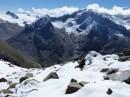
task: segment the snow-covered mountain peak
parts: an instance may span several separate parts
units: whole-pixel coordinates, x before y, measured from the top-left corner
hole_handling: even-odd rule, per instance
[[[21,26],[25,26],[24,25],[25,22],[29,24],[30,24],[36,20],[37,18],[37,17],[30,14],[31,15],[24,13],[16,13],[18,12],[14,13],[10,11],[4,12],[5,11],[1,12],[0,13],[0,19],[5,20],[3,21],[7,21],[11,23],[16,23]]]

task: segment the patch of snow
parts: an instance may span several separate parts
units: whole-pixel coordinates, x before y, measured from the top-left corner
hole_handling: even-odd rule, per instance
[[[117,80],[104,80],[103,77],[107,74],[105,73],[99,72],[104,68],[118,68],[120,72],[117,72],[118,75],[122,72],[130,70],[130,61],[120,62],[118,60],[119,57],[115,54],[111,55],[104,55],[104,56],[94,51],[92,51],[85,57],[86,61],[86,64],[83,70],[81,72],[80,68],[75,68],[78,64],[78,62],[70,62],[66,63],[62,66],[60,65],[56,65],[43,69],[27,69],[18,67],[3,61],[2,59],[0,62],[0,78],[4,77],[8,80],[14,82],[12,83],[16,82],[19,84],[11,91],[15,91],[14,92],[13,94],[10,94],[14,97],[87,97],[96,97],[94,96],[101,97],[130,97],[130,85],[127,84]],[[78,82],[83,81],[90,82],[76,92],[72,94],[65,94],[65,92],[69,83],[72,78],[77,80]],[[50,79],[46,81],[42,81],[50,72],[55,72],[59,75],[59,79]],[[31,73],[35,76],[29,78],[21,83],[19,83],[19,79],[23,76],[27,74],[27,73]],[[8,87],[10,85],[1,83],[0,84],[1,87],[0,90]],[[106,91],[109,89],[107,88],[111,88],[113,92],[111,95],[106,94]],[[88,63],[91,59],[91,64],[88,65]],[[0,95],[5,95],[3,94],[0,93]],[[124,75],[120,75],[120,77],[122,76]]]

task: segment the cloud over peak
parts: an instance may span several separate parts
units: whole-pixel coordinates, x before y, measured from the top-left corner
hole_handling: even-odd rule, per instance
[[[49,15],[53,17],[56,17],[61,16],[65,14],[70,14],[74,12],[79,10],[79,8],[71,6],[72,7],[63,6],[65,7],[51,9],[43,8],[39,9],[41,8],[32,8],[32,10],[30,11],[25,10],[21,8],[18,9],[18,12],[23,12],[36,14],[41,16],[44,15]]]
[[[35,8],[35,7],[31,9],[33,10],[25,10],[21,8],[19,8],[17,12],[20,13],[28,13],[28,14],[41,16],[45,15],[49,15],[53,17],[56,17],[61,16],[65,14],[70,14],[74,12],[79,10],[79,9],[78,7],[70,6],[72,7],[63,6],[65,7],[51,9],[43,8]],[[116,6],[114,6],[110,9],[106,8],[95,3],[91,4],[89,4],[86,8],[87,10],[91,10],[90,9],[97,12],[102,13],[106,13],[112,15],[119,15],[117,14],[126,15],[130,15],[130,8],[121,7],[114,5]]]
[[[89,9],[96,11],[100,13],[105,13],[113,15],[119,15],[117,14],[126,15],[130,15],[130,8],[120,7],[115,5],[115,6],[112,7],[114,8],[108,9],[99,5],[95,3],[89,5],[85,8],[89,10],[91,10]]]

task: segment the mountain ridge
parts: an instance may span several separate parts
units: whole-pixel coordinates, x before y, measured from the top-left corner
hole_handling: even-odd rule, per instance
[[[130,48],[129,44],[130,38],[130,33],[126,28],[121,25],[116,24],[115,22],[111,20],[107,14],[102,14],[96,13],[90,10],[89,11],[83,10],[80,11],[75,13],[71,17],[70,19],[70,16],[67,17],[65,22],[66,22],[63,28],[59,28],[55,27],[54,22],[56,22],[60,19],[61,22],[62,20],[63,19],[59,17],[59,18],[55,18],[55,19],[48,16],[41,17],[41,18],[31,24],[26,24],[25,29],[18,35],[8,40],[8,43],[13,47],[31,57],[44,66],[48,66],[67,61],[72,59],[83,54],[87,54],[89,51],[94,50],[103,53],[107,54],[108,53],[118,53],[124,49],[125,48]],[[64,27],[67,27],[73,29],[73,32],[67,32],[66,28]],[[75,29],[72,27],[76,25],[77,25]],[[123,46],[120,44],[124,42]],[[64,22],[64,17],[63,20]]]

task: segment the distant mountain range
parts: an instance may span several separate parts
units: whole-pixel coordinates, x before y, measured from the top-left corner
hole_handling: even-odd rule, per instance
[[[130,48],[130,32],[128,26],[130,22],[130,17],[125,17],[121,15],[118,15],[114,16],[104,13],[98,13],[92,10],[88,10],[84,9],[85,10],[80,10],[75,12],[71,14],[67,14],[59,17],[51,17],[47,15],[42,17],[36,16],[32,19],[31,15],[28,14],[27,16],[30,17],[31,22],[26,20],[22,21],[21,17],[18,16],[11,12],[7,12],[6,15],[11,16],[13,19],[12,21],[5,20],[1,20],[5,22],[0,22],[0,29],[2,29],[0,37],[2,37],[1,39],[5,40],[14,48],[18,51],[29,57],[39,63],[44,67],[52,65],[59,63],[62,63],[73,59],[88,53],[89,51],[94,50],[103,54],[114,53],[118,53],[124,49],[125,48]],[[15,20],[16,21],[12,22],[14,19]]]

